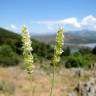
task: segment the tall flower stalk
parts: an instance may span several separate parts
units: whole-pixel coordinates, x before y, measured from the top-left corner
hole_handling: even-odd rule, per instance
[[[31,53],[33,49],[32,50],[31,43],[32,43],[30,39],[30,36],[25,25],[22,27],[22,36],[23,48],[23,52],[24,62],[26,65],[26,69],[29,75],[29,79],[32,79],[32,74],[33,64],[32,66],[33,62],[33,57],[32,53]]]
[[[60,28],[57,33],[56,40],[56,46],[54,48],[54,54],[52,60],[52,62],[51,62],[53,66],[53,70],[52,83],[51,89],[50,96],[53,96],[53,92],[55,79],[55,69],[56,65],[60,62],[60,55],[61,55],[63,51],[62,48],[64,44],[64,29],[62,28]]]

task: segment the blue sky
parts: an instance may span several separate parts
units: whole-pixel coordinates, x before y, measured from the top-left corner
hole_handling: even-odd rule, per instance
[[[36,34],[48,34],[56,32],[57,28],[62,25],[65,29],[66,31],[71,30],[80,30],[85,29],[92,30],[96,30],[96,0],[0,0],[0,27],[3,27],[13,31],[20,32],[21,28],[21,27],[24,23],[28,28],[31,33]]]

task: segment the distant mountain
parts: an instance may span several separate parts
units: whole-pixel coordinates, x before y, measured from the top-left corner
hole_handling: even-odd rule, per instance
[[[96,43],[96,31],[83,30],[81,31],[69,31],[64,33],[65,37],[65,38],[64,42],[67,43],[77,43],[75,44],[82,43]],[[11,38],[11,39],[15,41],[16,39],[16,42],[18,38],[20,41],[21,36],[18,34],[7,30],[2,28],[0,28],[0,40],[2,40],[6,41],[6,40]],[[54,44],[55,42],[56,34],[52,34],[50,35],[46,35],[32,36],[32,38],[40,41],[45,43]]]
[[[79,43],[83,44],[81,43],[96,43],[96,31],[91,31],[84,30],[80,31],[72,31],[66,32],[64,33],[65,37],[65,41],[63,42],[68,43],[75,43],[75,44]],[[40,41],[52,44],[56,43],[55,42],[56,34],[52,35],[48,35],[38,36],[34,36],[32,37]]]

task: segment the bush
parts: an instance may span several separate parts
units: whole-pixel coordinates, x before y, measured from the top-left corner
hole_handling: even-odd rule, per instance
[[[92,51],[93,54],[96,54],[96,46],[95,46]]]
[[[92,52],[90,48],[83,48],[78,51],[82,54],[88,54]]]
[[[39,57],[44,57],[42,58],[50,59],[53,55],[54,49],[48,44],[44,44],[46,43],[39,42],[33,39],[32,40],[32,46],[34,50],[33,49],[33,53],[37,54]]]
[[[6,92],[10,94],[13,94],[15,92],[15,88],[14,84],[5,82],[6,81],[0,81],[0,90],[1,92],[6,93]]]
[[[65,67],[69,68],[74,67],[83,67],[85,65],[85,61],[80,53],[76,53],[76,54],[69,56],[65,63]]]
[[[62,54],[62,56],[70,56],[71,52],[70,48],[68,47],[67,47],[63,49],[64,51]]]
[[[17,65],[20,61],[21,60],[19,56],[15,53],[9,45],[5,45],[5,44],[1,46],[0,47],[0,65],[3,66],[10,66]]]
[[[66,61],[65,66],[65,67],[69,68],[74,67],[79,67],[79,62],[75,59],[77,58],[71,57]]]

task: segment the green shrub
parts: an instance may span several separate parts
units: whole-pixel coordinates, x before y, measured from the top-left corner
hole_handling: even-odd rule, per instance
[[[4,81],[0,81],[0,91],[4,93],[6,93],[6,92],[10,94],[13,94],[15,91],[15,85],[11,83],[8,83]]]
[[[47,44],[37,41],[33,39],[32,40],[32,48],[34,49],[33,52],[34,53],[38,55],[40,57],[42,57],[50,60],[52,58],[54,50],[49,44]]]
[[[75,57],[72,57],[68,58],[68,59],[65,64],[65,67],[69,68],[74,67],[79,67],[79,63],[76,59]]]
[[[85,61],[80,53],[76,53],[73,55],[69,56],[66,62],[65,63],[65,67],[69,68],[72,67],[83,67],[85,63]]]
[[[9,45],[5,45],[5,44],[1,46],[0,47],[0,65],[3,66],[13,66],[19,64],[20,60],[21,60],[19,56],[15,53]]]
[[[65,47],[67,48],[64,48],[64,53],[63,51],[62,56],[70,56],[71,52],[70,48],[69,47]]]
[[[78,51],[82,54],[88,54],[92,52],[90,48],[82,48]]]
[[[95,46],[92,51],[94,55],[95,53],[96,55],[96,46]]]

